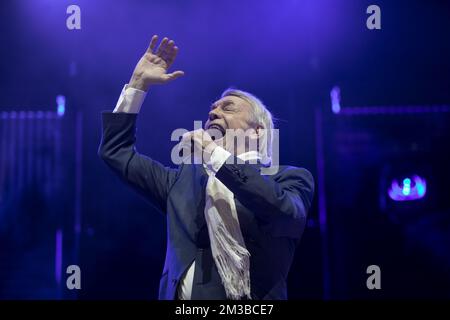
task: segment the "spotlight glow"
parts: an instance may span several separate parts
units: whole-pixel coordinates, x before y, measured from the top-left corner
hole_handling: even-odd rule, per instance
[[[391,199],[395,201],[409,201],[416,200],[420,199],[424,197],[426,193],[426,180],[416,175],[411,178],[406,178],[402,180],[402,185],[399,184],[397,180],[393,180],[389,189],[388,194]]]
[[[62,95],[58,95],[56,98],[57,108],[57,112],[58,116],[62,117],[64,115],[65,111],[65,102],[66,100],[64,96]]]
[[[341,111],[340,98],[340,89],[338,86],[334,86],[331,91],[330,93],[331,101],[332,112],[336,114],[337,114]]]

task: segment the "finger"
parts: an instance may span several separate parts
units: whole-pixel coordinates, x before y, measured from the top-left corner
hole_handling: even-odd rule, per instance
[[[156,52],[157,55],[161,56],[161,54],[165,48],[168,42],[168,38],[166,36],[161,42]]]
[[[153,51],[155,47],[158,40],[158,36],[157,35],[153,35],[148,48],[146,52],[153,53]]]
[[[182,141],[186,141],[191,139],[191,132],[187,132],[183,134],[181,139]]]
[[[174,46],[174,41],[172,40],[170,40],[167,44],[163,51],[163,54],[165,58],[171,53],[172,49]]]
[[[186,146],[190,149],[191,146],[193,142],[193,133],[191,132],[187,132],[182,135],[182,137],[180,143],[181,146]]]
[[[208,131],[206,131],[202,129],[203,130],[202,135],[203,133],[202,137],[203,141],[205,141],[207,144],[213,142],[213,140],[211,136]]]
[[[171,52],[170,52],[168,57],[166,61],[169,67],[172,65],[178,53],[178,49],[179,50],[177,46],[173,46]]]
[[[192,130],[192,134],[198,136],[196,137],[201,136],[202,136],[203,132],[204,134],[204,129],[200,128],[198,129],[197,129],[193,131]]]
[[[175,72],[164,75],[164,80],[165,82],[174,80],[184,75],[184,72],[182,71],[175,71]]]
[[[192,132],[192,136],[194,140],[194,142],[201,143],[201,141],[203,137],[203,129],[197,129],[193,131]]]

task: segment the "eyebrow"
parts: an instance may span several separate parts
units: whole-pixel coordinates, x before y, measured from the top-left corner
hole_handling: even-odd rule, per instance
[[[231,100],[225,100],[220,103],[223,105],[236,104]],[[211,110],[215,108],[216,106],[217,108],[217,104],[216,103],[212,103],[210,107]]]

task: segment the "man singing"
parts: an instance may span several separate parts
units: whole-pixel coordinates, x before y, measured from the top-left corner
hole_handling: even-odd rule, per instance
[[[183,75],[182,71],[168,72],[176,57],[178,49],[173,41],[164,37],[157,48],[158,36],[153,36],[147,50],[136,66],[129,83],[124,87],[114,111],[102,113],[103,133],[99,154],[106,164],[128,184],[149,200],[158,209],[166,215],[168,237],[165,263],[160,282],[159,299],[287,299],[286,281],[296,247],[302,235],[314,192],[313,176],[305,169],[289,166],[280,166],[275,174],[263,174],[272,157],[273,123],[271,114],[259,99],[244,91],[229,89],[211,107],[204,128],[184,134],[182,141],[183,151],[201,150],[200,161],[185,161],[174,168],[165,167],[154,159],[139,154],[135,147],[136,119],[147,92],[152,85],[167,83]],[[246,132],[246,139],[229,138],[228,132]]]

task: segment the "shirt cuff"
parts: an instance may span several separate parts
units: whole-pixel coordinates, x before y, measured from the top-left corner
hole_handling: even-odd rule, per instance
[[[113,112],[116,113],[120,112],[129,113],[135,113],[135,114],[139,113],[141,107],[143,103],[147,93],[139,89],[131,88],[127,83],[123,88],[115,108]]]
[[[210,159],[208,163],[208,167],[215,173],[213,174],[217,173],[229,157],[232,154],[220,146],[217,146],[213,151],[210,157]]]

